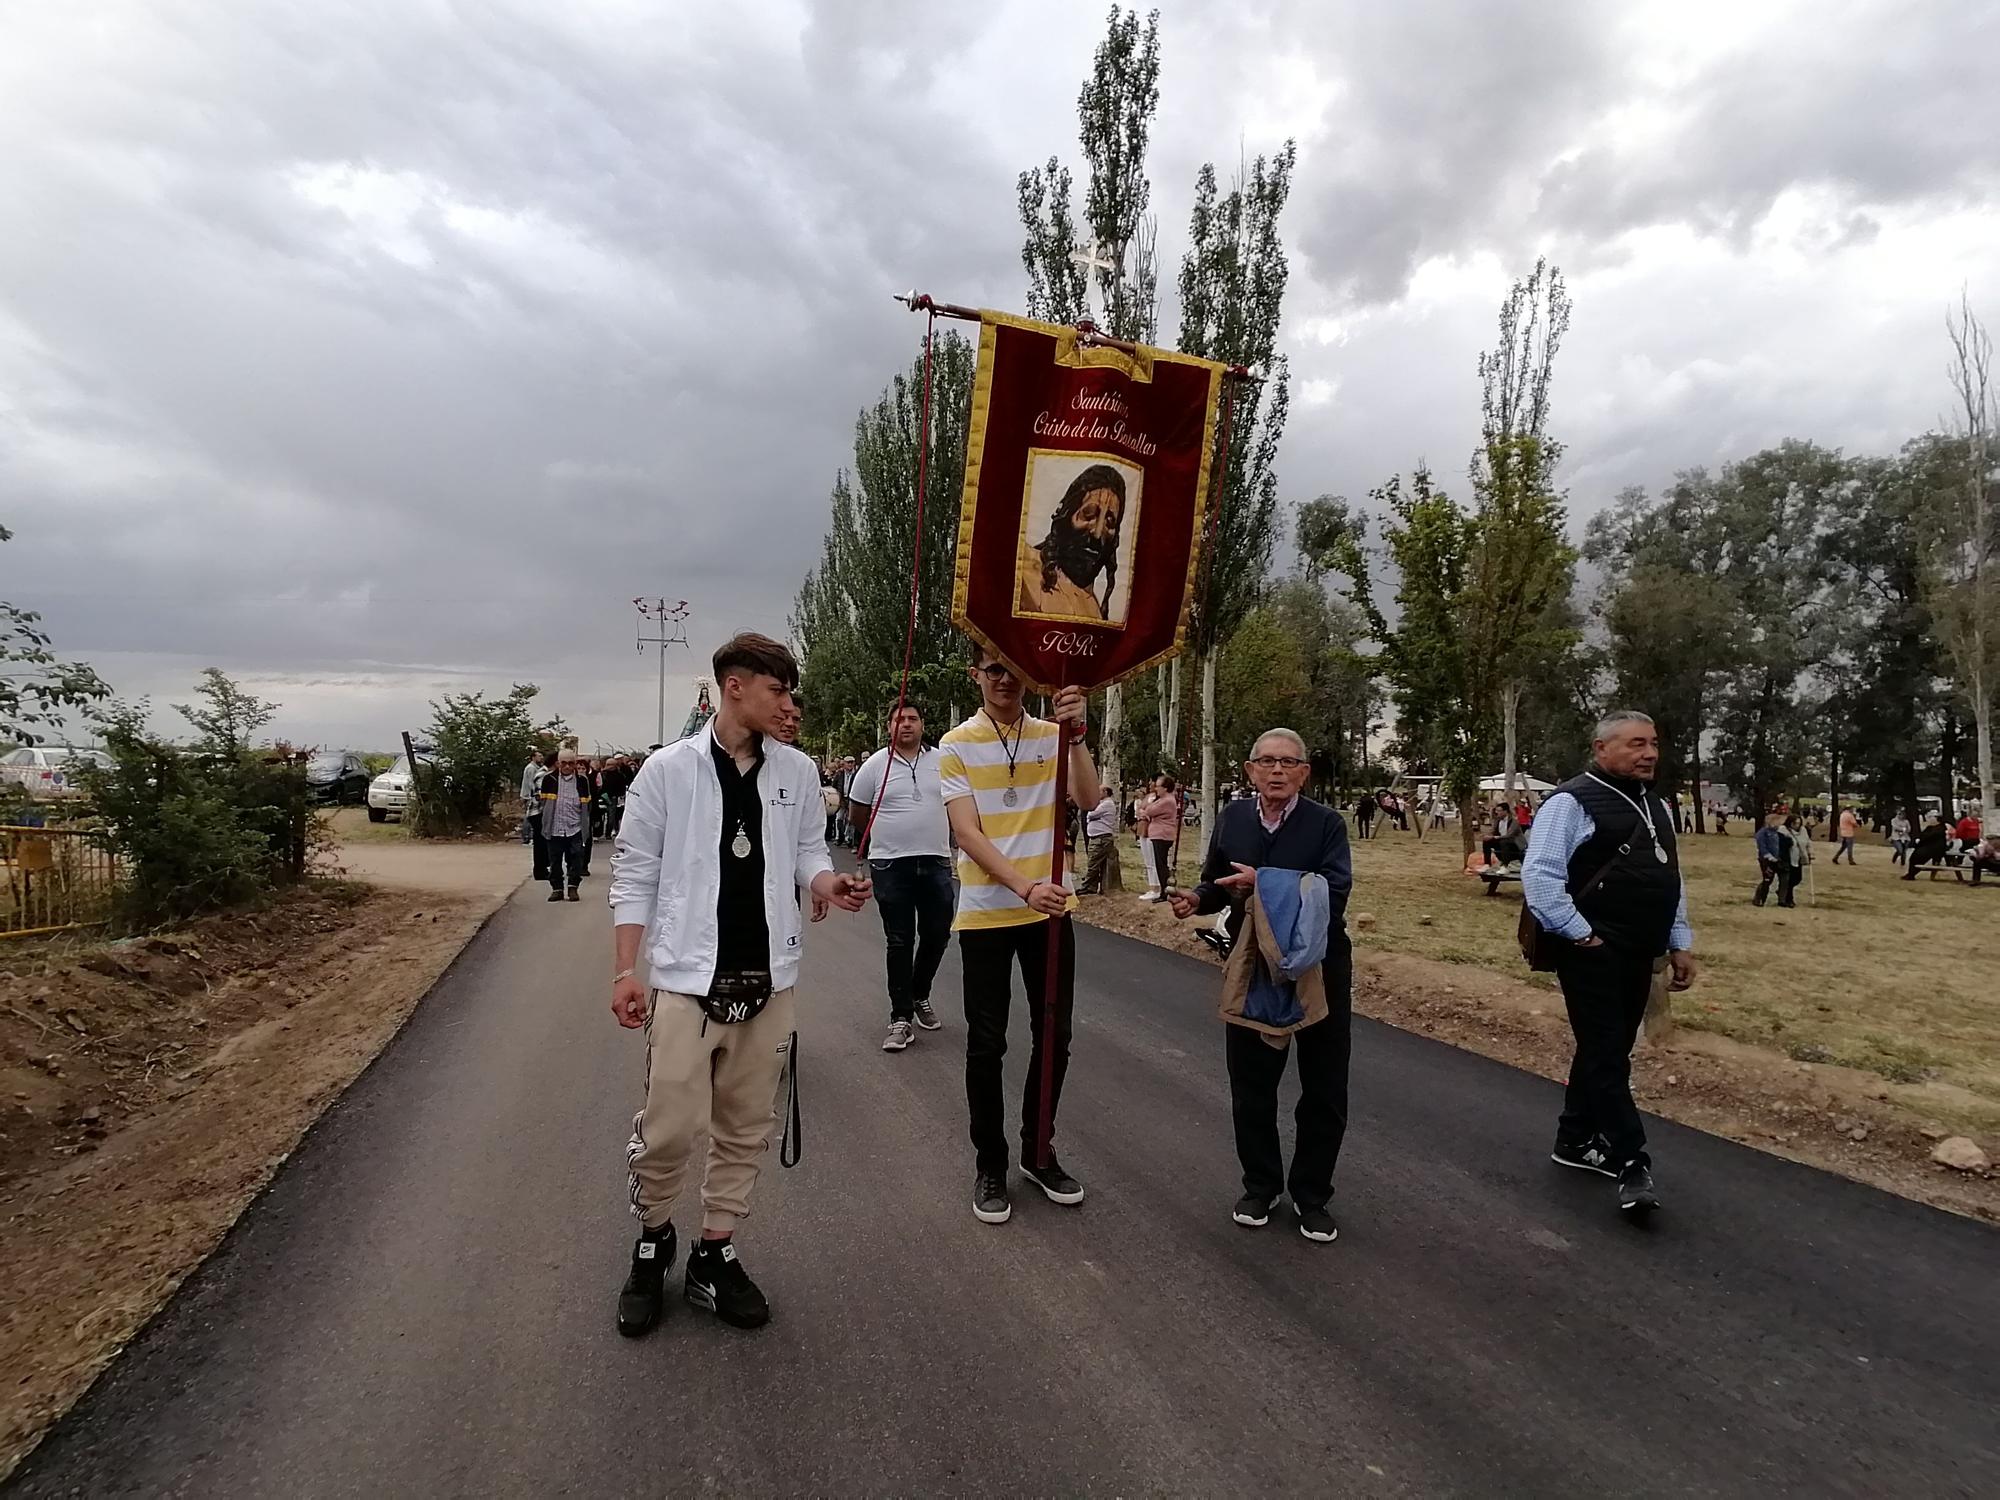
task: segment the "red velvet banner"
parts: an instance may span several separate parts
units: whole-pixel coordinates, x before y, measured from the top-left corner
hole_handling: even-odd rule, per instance
[[[1209,502],[1210,470],[1224,365],[1164,351],[1087,345],[1074,329],[982,311],[980,356],[973,396],[956,565],[953,623],[985,643],[1035,690],[1110,685],[1182,650]]]

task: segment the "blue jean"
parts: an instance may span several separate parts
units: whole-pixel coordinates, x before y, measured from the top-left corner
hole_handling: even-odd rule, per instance
[[[949,859],[941,856],[912,856],[869,862],[874,899],[880,914],[886,941],[887,980],[892,1021],[912,1019],[916,1001],[930,999],[931,986],[948,945],[955,904]]]

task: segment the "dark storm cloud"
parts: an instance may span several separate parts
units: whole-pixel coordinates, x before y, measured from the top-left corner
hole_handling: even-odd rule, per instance
[[[854,415],[916,351],[920,325],[887,299],[912,284],[965,301],[1018,305],[1023,288],[1013,182],[1021,166],[1074,150],[1073,101],[1103,14],[1075,5],[951,6],[892,0],[700,7],[632,0],[146,5],[17,7],[0,61],[0,200],[28,231],[0,234],[0,516],[20,534],[0,555],[11,597],[44,611],[66,651],[100,659],[122,690],[172,701],[210,661],[242,673],[306,720],[293,733],[378,741],[440,690],[536,679],[574,723],[651,729],[652,672],[629,648],[632,594],[687,596],[697,607],[690,676],[716,636],[741,624],[781,630],[799,576],[816,558],[831,475],[848,459]],[[1293,341],[1300,391],[1281,462],[1288,494],[1362,489],[1422,453],[1455,474],[1471,441],[1473,351],[1489,336],[1498,274],[1465,275],[1488,252],[1512,270],[1546,243],[1571,271],[1581,311],[1557,395],[1579,487],[1657,477],[1823,415],[1837,440],[1872,441],[1926,397],[1894,369],[1913,314],[1895,276],[1931,213],[1984,201],[2000,122],[1970,59],[1995,53],[1994,5],[1926,10],[1631,6],[1569,0],[1512,7],[1259,0],[1169,7],[1152,171],[1168,287],[1164,334],[1195,168],[1300,137],[1288,327],[1341,318],[1352,325]],[[1823,354],[1825,305],[1845,299],[1871,339],[1845,367]],[[1803,188],[1817,195],[1769,266],[1754,242],[1774,203]],[[1721,268],[1686,246],[1633,242],[1645,226],[1683,226],[1740,261]],[[1914,274],[1956,280],[1977,244],[1961,238]]]

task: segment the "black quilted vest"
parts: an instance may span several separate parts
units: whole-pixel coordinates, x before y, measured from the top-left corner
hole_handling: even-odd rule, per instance
[[[1593,931],[1608,944],[1626,951],[1654,956],[1666,953],[1679,898],[1681,881],[1671,812],[1650,785],[1593,769],[1608,787],[1586,773],[1564,783],[1558,790],[1575,796],[1590,815],[1596,831],[1569,858],[1567,887]],[[1657,858],[1652,837],[1626,797],[1651,807],[1656,838],[1668,856],[1664,864]],[[1609,862],[1611,870],[1588,894],[1576,895]]]

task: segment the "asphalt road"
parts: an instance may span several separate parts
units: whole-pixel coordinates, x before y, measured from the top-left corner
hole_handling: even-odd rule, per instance
[[[802,993],[805,1161],[764,1175],[739,1245],[776,1309],[770,1327],[746,1335],[678,1303],[651,1338],[620,1339],[612,1307],[629,1248],[621,1149],[641,1084],[641,1039],[617,1030],[604,1005],[608,919],[600,904],[550,906],[529,886],[501,911],[380,1060],[326,1117],[226,1242],[18,1474],[10,1494],[254,1496],[1011,1493],[1420,1495],[1991,1495],[2000,1484],[2000,1233],[1667,1123],[1652,1127],[1666,1211],[1647,1232],[1616,1222],[1609,1182],[1548,1163],[1556,1086],[1428,1040],[1359,1021],[1337,1245],[1304,1242],[1288,1218],[1249,1232],[1228,1219],[1237,1187],[1209,968],[1084,928],[1075,1051],[1059,1142],[1091,1196],[1073,1210],[1018,1191],[1013,1222],[988,1228],[970,1215],[958,1016],[900,1056],[881,1054],[880,932],[872,913],[811,928]],[[1012,1089],[1025,1060],[1025,1015],[1016,1014]],[[938,994],[958,994],[955,951]]]

